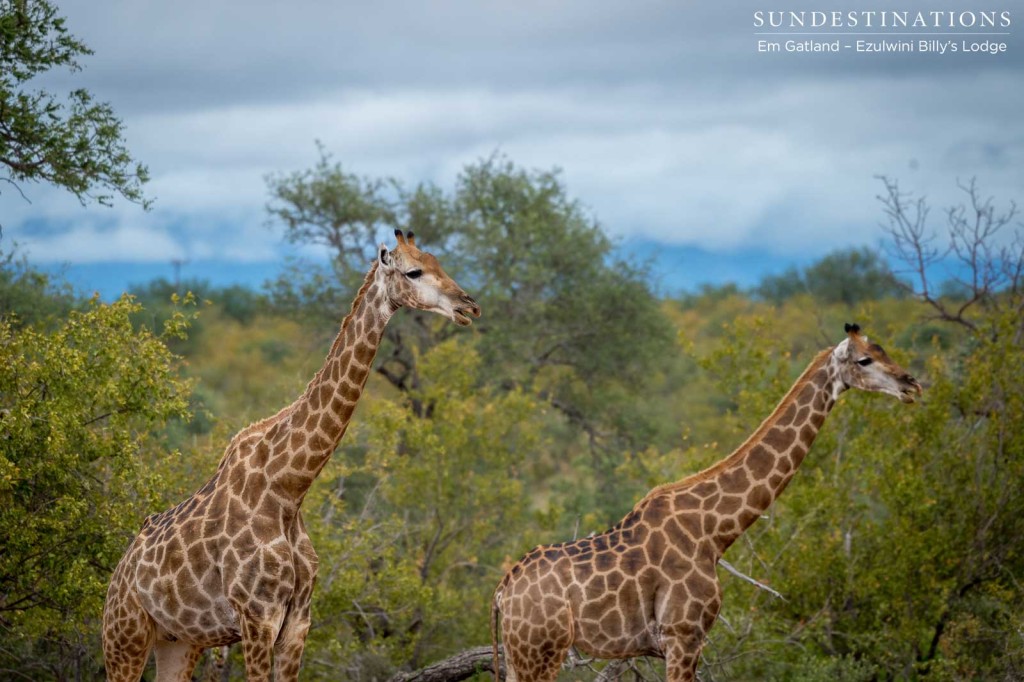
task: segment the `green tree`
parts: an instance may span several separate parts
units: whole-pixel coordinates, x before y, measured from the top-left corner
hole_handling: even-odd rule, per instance
[[[19,190],[23,182],[49,182],[70,191],[81,201],[93,200],[109,206],[114,192],[130,201],[148,205],[141,188],[148,179],[147,168],[133,161],[122,140],[123,125],[108,104],[95,102],[87,90],[77,89],[67,94],[63,101],[48,91],[30,89],[32,80],[54,68],[80,69],[78,58],[92,53],[85,44],[70,34],[55,5],[47,0],[0,0],[0,166],[7,176],[0,178]]]
[[[272,285],[273,297],[281,306],[295,310],[316,308],[336,320],[345,306],[380,237],[390,240],[393,229],[412,230],[481,304],[485,315],[474,325],[479,335],[478,350],[488,371],[480,380],[505,390],[518,389],[542,399],[559,411],[568,428],[560,430],[563,446],[583,461],[579,470],[591,478],[587,485],[575,487],[569,508],[599,507],[609,520],[622,511],[620,497],[614,493],[614,470],[622,449],[646,443],[659,426],[637,398],[637,388],[661,376],[663,357],[671,345],[671,328],[651,290],[644,268],[616,257],[612,243],[599,226],[568,193],[559,172],[527,171],[498,154],[464,168],[450,194],[430,184],[409,190],[393,179],[365,179],[346,172],[321,149],[321,160],[313,170],[267,179],[271,195],[270,214],[284,224],[288,239],[330,247],[333,259],[332,272],[311,270],[307,265],[292,269]],[[452,326],[412,310],[390,322],[376,371],[412,399],[416,414],[428,416],[431,410],[415,393],[422,380],[417,358],[455,332]]]
[[[337,669],[353,671],[350,677],[389,676],[398,667],[415,668],[467,643],[486,639],[486,605],[510,546],[518,546],[521,529],[530,521],[528,494],[519,475],[528,454],[538,449],[537,425],[544,415],[541,407],[521,392],[478,388],[483,363],[472,342],[453,338],[434,347],[422,359],[423,384],[417,390],[420,399],[435,405],[432,419],[417,417],[408,398],[400,402],[364,397],[351,438],[328,466],[307,505],[307,520],[323,567],[313,606],[321,629],[311,636],[311,658],[331,655],[337,666],[328,673],[337,680]]]
[[[29,266],[25,258],[12,249],[8,254],[0,250],[0,319],[7,319],[13,324],[21,325],[30,324],[42,324],[63,317],[71,310],[80,304],[69,285]]]
[[[161,427],[171,417],[185,417],[190,384],[178,377],[177,361],[160,337],[132,326],[131,317],[140,307],[127,297],[107,306],[93,299],[83,311],[71,311],[65,320],[50,331],[18,324],[9,316],[0,317],[0,626],[5,632],[0,668],[15,669],[31,676],[79,677],[97,669],[99,615],[110,573],[144,514],[158,505],[158,478],[149,455]],[[163,335],[183,335],[188,320],[180,313],[169,320]]]
[[[876,300],[889,296],[898,297],[905,294],[905,288],[878,253],[866,247],[836,250],[815,263],[800,270],[792,267],[780,275],[765,276],[754,291],[760,297],[777,304],[796,295],[809,294],[819,301],[826,303],[840,303],[851,306],[863,301]]]

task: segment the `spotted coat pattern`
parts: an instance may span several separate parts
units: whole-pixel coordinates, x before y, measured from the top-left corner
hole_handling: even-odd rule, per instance
[[[416,249],[412,235],[399,234],[399,246],[390,253],[383,248],[360,289],[323,366],[297,401],[273,416],[248,427],[232,438],[213,477],[196,493],[172,509],[150,516],[117,566],[110,583],[103,616],[103,647],[108,680],[134,682],[140,678],[151,650],[155,649],[158,679],[188,681],[203,649],[241,641],[248,680],[269,680],[273,668],[279,680],[296,680],[310,620],[310,601],[319,563],[299,512],[302,499],[346,432],[389,318],[403,305],[442,312],[464,326],[481,311],[474,301],[446,276],[433,257]]]
[[[599,658],[625,658],[645,655],[665,657],[669,681],[694,680],[704,638],[716,620],[723,599],[715,568],[726,549],[766,511],[791,481],[840,393],[851,385],[865,386],[852,364],[877,362],[899,387],[893,389],[901,398],[921,390],[916,381],[854,331],[840,353],[822,350],[767,419],[733,454],[701,473],[651,490],[620,523],[603,533],[572,542],[536,547],[511,568],[497,587],[492,604],[491,622],[495,661],[497,657],[499,616],[510,681],[546,682],[554,679],[570,647]]]

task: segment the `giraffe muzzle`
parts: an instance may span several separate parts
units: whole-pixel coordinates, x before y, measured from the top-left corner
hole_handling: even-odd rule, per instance
[[[481,309],[474,299],[464,294],[459,297],[460,304],[454,307],[453,321],[462,326],[468,326],[472,324],[471,317],[478,318],[481,316]]]
[[[905,385],[901,388],[900,401],[908,404],[915,402],[915,398],[923,395],[923,389],[920,383],[913,377],[908,374],[900,378]]]

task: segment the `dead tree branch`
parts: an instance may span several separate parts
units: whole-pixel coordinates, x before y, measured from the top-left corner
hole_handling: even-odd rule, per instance
[[[492,650],[490,646],[479,646],[462,651],[448,658],[415,671],[395,674],[388,682],[458,682],[469,678],[478,673],[486,671],[493,671]],[[501,678],[505,678],[503,656],[499,655],[499,663]]]
[[[756,587],[769,593],[776,598],[786,601],[784,597],[780,593],[764,584],[740,572],[728,562],[723,559],[719,559],[719,565],[723,567],[726,571],[739,578],[755,586]]]

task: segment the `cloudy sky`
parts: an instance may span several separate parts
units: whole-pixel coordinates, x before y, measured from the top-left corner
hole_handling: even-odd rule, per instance
[[[257,282],[276,271],[285,252],[280,228],[266,223],[266,174],[310,168],[317,158],[316,139],[352,172],[453,186],[461,167],[498,150],[526,168],[562,168],[567,187],[626,249],[659,254],[661,274],[670,287],[735,278],[809,261],[841,246],[879,244],[879,173],[898,179],[904,188],[930,197],[937,210],[958,200],[956,180],[976,177],[983,190],[999,199],[1024,201],[1024,46],[1022,0],[991,5],[979,0],[931,3],[928,10],[1009,13],[1010,27],[933,26],[906,37],[880,27],[755,28],[755,10],[815,10],[816,4],[698,3],[681,0],[577,0],[496,2],[485,0],[340,2],[57,0],[72,32],[95,50],[77,74],[51,74],[42,84],[53,90],[85,87],[112,106],[125,123],[128,146],[153,174],[146,191],[157,200],[149,213],[129,204],[82,207],[73,197],[37,184],[22,187],[30,202],[0,185],[1,248],[17,240],[33,262],[49,267],[65,262],[76,285],[105,291],[170,272],[170,259],[186,259],[183,275]],[[1006,42],[1002,54],[867,54],[846,47],[838,54],[758,53],[758,39],[912,40],[915,45],[926,31],[932,39]],[[841,8],[915,10],[918,3],[856,3]],[[812,36],[755,35],[768,31],[812,32]],[[826,36],[856,30],[887,35]]]

